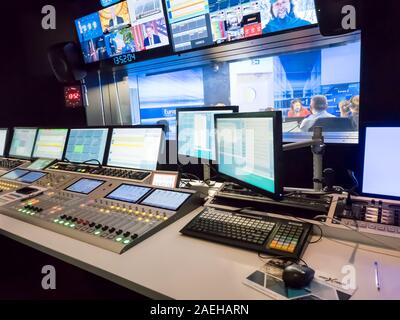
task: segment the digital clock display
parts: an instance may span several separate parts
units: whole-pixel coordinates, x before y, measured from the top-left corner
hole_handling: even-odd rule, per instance
[[[114,65],[122,65],[128,63],[134,62],[136,59],[136,58],[135,54],[129,53],[130,54],[125,54],[115,57],[114,56],[113,62],[114,60]]]
[[[76,108],[77,107],[81,107],[82,105],[82,96],[81,87],[79,86],[69,86],[64,88],[64,93],[65,103],[66,107]]]

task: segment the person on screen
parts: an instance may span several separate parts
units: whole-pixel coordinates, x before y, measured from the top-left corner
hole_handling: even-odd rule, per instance
[[[270,0],[271,6],[271,19],[269,23],[262,29],[263,34],[275,32],[283,30],[296,28],[308,25],[312,24],[311,23],[296,16],[294,11],[294,7],[293,0]]]
[[[344,100],[339,103],[340,115],[343,118],[348,118],[351,112],[350,109],[351,102],[348,100]]]
[[[288,113],[288,117],[291,118],[302,118],[306,117],[311,114],[310,113],[303,105],[301,100],[299,99],[294,99],[293,101],[292,99],[290,111]]]
[[[116,12],[116,7],[111,7],[110,6],[109,11],[111,15],[111,19],[109,21],[109,29],[115,28],[114,27],[122,24],[125,22],[123,18],[123,17],[117,15]]]
[[[300,126],[300,129],[304,132],[308,132],[315,124],[317,120],[317,119],[324,118],[335,118],[335,116],[327,112],[328,104],[327,98],[325,96],[321,95],[316,95],[318,96],[314,96],[311,100],[310,110],[313,113],[303,120]]]
[[[352,119],[353,123],[356,128],[358,128],[359,124],[359,96],[357,95],[358,96],[353,96],[350,101],[350,113],[349,118]]]
[[[161,40],[159,36],[155,34],[155,31],[153,25],[147,25],[145,31],[146,29],[146,33],[147,37],[144,40],[144,46],[146,47],[155,45],[161,43]]]

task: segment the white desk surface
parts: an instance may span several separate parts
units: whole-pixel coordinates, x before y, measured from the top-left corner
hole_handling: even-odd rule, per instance
[[[265,295],[241,283],[248,275],[264,264],[256,253],[192,238],[181,235],[178,231],[198,213],[200,209],[189,214],[121,255],[110,252],[85,243],[0,214],[0,233],[32,247],[154,299],[170,298],[175,299],[245,300],[268,299]],[[321,242],[309,245],[303,258],[312,268],[325,272],[340,279],[345,275],[341,273],[342,266],[351,264],[355,266],[358,289],[352,299],[400,299],[400,252],[396,252],[362,245],[355,251],[356,244],[324,238]],[[373,261],[379,261],[382,287],[380,292],[375,288]]]

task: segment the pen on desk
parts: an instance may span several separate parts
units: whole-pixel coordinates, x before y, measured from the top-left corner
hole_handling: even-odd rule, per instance
[[[380,291],[381,287],[379,272],[378,266],[378,262],[375,261],[374,263],[375,277],[375,282],[377,290]]]

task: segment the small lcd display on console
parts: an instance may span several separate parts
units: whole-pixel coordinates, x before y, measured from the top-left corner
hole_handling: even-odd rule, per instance
[[[64,190],[68,191],[87,195],[105,183],[106,182],[101,180],[87,179],[81,179],[70,186],[66,189]]]
[[[176,211],[190,196],[192,194],[181,192],[171,191],[165,190],[157,189],[141,202],[141,204],[155,207],[165,209],[172,210]]]
[[[10,172],[9,172],[1,177],[2,178],[10,180],[15,180],[23,176],[28,173],[30,172],[26,170],[17,169]]]
[[[19,178],[18,181],[25,183],[33,183],[40,179],[46,175],[48,174],[41,172],[31,172]]]
[[[151,188],[145,187],[141,187],[133,185],[128,185],[124,184],[119,187],[107,196],[106,198],[109,199],[117,200],[132,203],[136,203],[145,195],[151,190]]]

